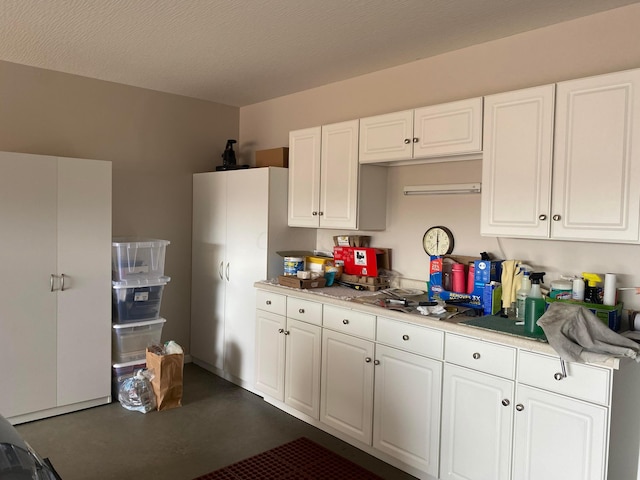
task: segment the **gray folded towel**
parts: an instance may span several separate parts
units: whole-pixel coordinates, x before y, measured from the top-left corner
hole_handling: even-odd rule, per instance
[[[551,304],[537,322],[544,332],[550,345],[556,350],[562,360],[578,362],[588,361],[590,352],[621,357],[630,357],[640,363],[640,345],[633,341],[611,330],[593,313],[584,306],[566,303],[556,302]]]

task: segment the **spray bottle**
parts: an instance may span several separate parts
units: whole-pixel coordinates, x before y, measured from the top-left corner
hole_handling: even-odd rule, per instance
[[[542,334],[543,332],[541,328],[536,323],[539,318],[544,314],[545,308],[545,301],[542,296],[540,284],[546,272],[534,272],[530,274],[532,286],[528,296],[525,301],[525,331],[532,334]]]
[[[523,271],[523,275],[521,281],[521,285],[520,289],[516,293],[516,318],[519,320],[525,320],[525,301],[528,296],[531,289],[530,272],[528,269],[521,267]]]
[[[583,277],[586,281],[584,301],[588,303],[597,304],[601,304],[602,302],[599,295],[597,284],[603,280],[599,275],[592,273],[583,272]]]

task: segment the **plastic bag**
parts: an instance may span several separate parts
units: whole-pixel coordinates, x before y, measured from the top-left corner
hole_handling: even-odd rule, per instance
[[[122,406],[129,410],[145,413],[156,408],[156,398],[151,383],[153,376],[147,369],[142,369],[135,372],[133,376],[124,380],[119,389],[118,398]]]

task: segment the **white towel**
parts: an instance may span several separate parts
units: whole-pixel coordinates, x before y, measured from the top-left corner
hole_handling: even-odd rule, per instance
[[[562,360],[578,362],[585,362],[594,357],[588,353],[603,354],[620,357],[630,357],[640,363],[640,345],[633,341],[609,329],[596,315],[586,308],[580,305],[558,302],[553,302],[536,323],[543,329],[549,343],[556,351]]]

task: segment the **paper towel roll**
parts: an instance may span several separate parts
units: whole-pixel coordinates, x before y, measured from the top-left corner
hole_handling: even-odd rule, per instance
[[[633,330],[638,331],[640,331],[640,313],[636,313],[635,317],[633,320]]]
[[[604,296],[603,301],[604,305],[613,306],[616,304],[616,275],[612,273],[606,273],[604,283]]]

